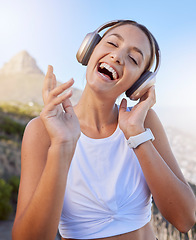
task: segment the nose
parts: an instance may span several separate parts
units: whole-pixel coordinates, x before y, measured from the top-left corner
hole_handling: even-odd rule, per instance
[[[124,61],[123,60],[122,54],[118,51],[114,51],[110,53],[110,58],[111,58],[113,62],[117,62],[118,64],[122,65]]]

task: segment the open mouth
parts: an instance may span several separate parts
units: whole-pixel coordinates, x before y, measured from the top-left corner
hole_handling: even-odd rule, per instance
[[[106,63],[101,63],[98,67],[98,72],[100,73],[111,80],[115,80],[118,79],[118,74],[115,69],[114,69]]]

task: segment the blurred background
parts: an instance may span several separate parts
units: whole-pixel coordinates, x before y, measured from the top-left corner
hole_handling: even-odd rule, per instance
[[[162,54],[162,61],[160,70],[157,76],[157,82],[156,86],[157,96],[157,100],[156,109],[163,123],[180,127],[183,130],[196,134],[196,96],[195,92],[196,88],[195,63],[196,55],[196,4],[195,0],[180,1],[174,0],[155,1],[155,0],[148,1],[142,0],[134,1],[126,0],[116,1],[64,0],[36,0],[32,1],[18,0],[0,0],[0,68],[14,56],[21,51],[25,50],[34,58],[35,58],[40,69],[45,73],[48,64],[52,64],[56,75],[59,81],[64,82],[73,77],[75,80],[75,88],[83,89],[85,82],[85,68],[77,62],[75,55],[83,39],[87,33],[93,31],[102,24],[108,21],[118,19],[133,19],[147,26],[154,35],[159,43]]]
[[[128,19],[135,20],[144,25],[152,32],[159,44],[162,54],[161,67],[158,73],[156,86],[157,102],[154,108],[161,120],[165,128],[174,153],[187,180],[195,187],[196,181],[196,77],[195,71],[196,57],[196,0],[190,0],[183,1],[178,0],[148,1],[143,0],[133,1],[129,0],[111,1],[101,0],[97,1],[85,0],[28,0],[0,0],[0,179],[0,191],[10,192],[6,202],[11,198],[12,211],[6,216],[8,225],[2,224],[6,222],[0,221],[0,239],[10,239],[5,233],[10,232],[17,196],[17,187],[19,183],[20,169],[20,149],[23,132],[28,121],[39,114],[42,105],[41,96],[41,89],[43,80],[48,64],[53,65],[58,82],[64,82],[73,77],[75,81],[74,88],[74,95],[72,101],[76,103],[85,85],[85,74],[86,68],[76,61],[76,53],[82,41],[86,34],[93,31],[107,21],[119,19]],[[180,233],[168,239],[185,239]],[[0,212],[5,218],[4,207],[0,207]],[[159,240],[165,239],[160,230]],[[186,236],[193,240],[193,232]],[[129,106],[136,103],[130,101]]]

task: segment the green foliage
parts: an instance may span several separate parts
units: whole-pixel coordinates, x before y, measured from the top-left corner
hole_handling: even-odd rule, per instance
[[[191,187],[196,197],[196,185],[193,184],[189,182],[189,184]]]
[[[17,176],[11,176],[7,182],[3,179],[0,179],[0,220],[6,220],[12,212],[13,211],[13,207],[15,208],[17,201],[18,192],[20,180],[21,179]]]
[[[38,105],[32,104],[3,103],[1,101],[0,106],[0,152],[2,159],[6,159],[14,168],[15,165],[15,161],[19,156],[18,152],[20,152],[20,147],[21,141],[26,124],[34,117],[39,115],[42,107]],[[9,180],[0,179],[0,220],[4,220],[8,218],[11,213],[15,210],[17,199],[19,184],[19,177],[14,176],[9,179],[10,173],[4,172],[4,170],[0,169],[1,176]]]
[[[6,180],[0,179],[0,220],[6,220],[11,212],[12,212],[12,206],[10,202],[11,195],[12,191],[12,186],[9,184],[4,181]]]
[[[20,139],[22,139],[23,134],[25,127],[24,125],[17,122],[11,119],[10,117],[6,116],[2,116],[0,119],[0,131],[8,135],[19,135]]]
[[[43,106],[39,105],[35,103],[24,104],[20,103],[12,102],[14,103],[10,102],[12,103],[5,102],[1,102],[0,105],[0,111],[2,112],[11,114],[19,117],[32,118],[38,116],[41,111]]]
[[[17,202],[18,191],[20,182],[20,178],[17,176],[13,176],[8,180],[8,184],[12,187],[12,192],[11,199],[13,203],[14,204],[18,203]]]
[[[37,116],[38,116],[42,109],[42,106],[33,103],[25,104],[18,103],[14,102],[6,103],[0,102],[0,139],[4,140],[13,139],[17,140],[18,139],[22,139],[23,134],[26,124],[33,118]]]

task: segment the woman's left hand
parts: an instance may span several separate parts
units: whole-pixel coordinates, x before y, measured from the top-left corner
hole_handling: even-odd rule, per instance
[[[126,99],[122,99],[119,110],[119,124],[120,128],[124,133],[124,134],[127,139],[131,136],[133,136],[141,133],[145,131],[144,124],[147,114],[150,108],[155,104],[156,100],[155,88],[153,85],[141,98],[139,102],[130,110],[132,111],[127,111],[127,103]]]

